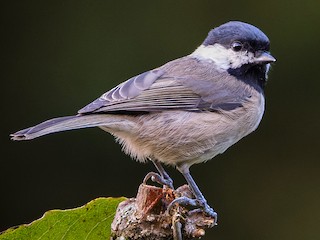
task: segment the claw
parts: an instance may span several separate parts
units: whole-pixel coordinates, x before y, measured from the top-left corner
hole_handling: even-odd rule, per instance
[[[186,207],[188,206],[195,207],[199,206],[196,199],[192,199],[187,197],[182,196],[184,197],[180,197],[173,200],[168,206],[167,211],[169,211],[170,212],[172,208],[175,204],[181,205]]]
[[[146,184],[146,183],[150,178],[151,180],[151,181],[155,182],[161,185],[167,186],[172,189],[174,189],[173,187],[173,183],[171,179],[166,179],[162,177],[162,176],[157,173],[153,172],[149,172],[145,177],[143,181],[144,184]]]
[[[170,203],[167,209],[168,212],[170,212],[174,205],[178,204],[179,205],[187,207],[197,207],[199,208],[190,211],[189,213],[199,212],[200,211],[207,215],[208,216],[214,218],[214,225],[217,225],[217,213],[205,202],[207,201],[201,201],[196,199],[192,199],[184,196],[182,197],[177,198]]]

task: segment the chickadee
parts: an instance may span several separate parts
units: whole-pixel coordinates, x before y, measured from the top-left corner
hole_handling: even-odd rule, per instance
[[[133,77],[110,90],[94,101],[78,111],[77,115],[57,118],[46,121],[37,125],[17,132],[11,135],[13,140],[28,140],[52,133],[69,130],[91,127],[98,127],[112,134],[123,147],[124,152],[140,162],[151,160],[155,165],[160,174],[150,173],[146,176],[145,181],[149,178],[172,188],[172,181],[160,163],[176,167],[184,176],[195,197],[191,199],[184,197],[175,199],[173,203],[179,203],[201,208],[203,212],[216,219],[217,215],[207,202],[190,174],[189,169],[193,164],[204,162],[211,159],[221,153],[257,128],[263,115],[265,103],[264,88],[271,63],[277,61],[269,53],[270,42],[268,38],[261,30],[249,24],[237,21],[231,21],[211,30],[202,44],[190,55],[168,62],[162,66]]]

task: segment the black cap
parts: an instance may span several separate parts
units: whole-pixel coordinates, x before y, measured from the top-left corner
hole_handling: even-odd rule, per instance
[[[213,45],[216,43],[220,44],[226,47],[226,48],[230,48],[231,44],[235,41],[241,41],[239,42],[247,43],[255,50],[263,49],[268,51],[270,43],[268,38],[261,30],[254,26],[247,23],[242,22],[238,21],[231,21],[222,25],[211,30],[208,34],[207,38],[204,40],[203,45],[207,46],[209,45]]]

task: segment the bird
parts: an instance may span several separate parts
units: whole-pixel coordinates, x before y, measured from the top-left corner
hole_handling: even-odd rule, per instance
[[[144,182],[149,179],[169,187],[173,188],[173,181],[164,169],[163,164],[175,167],[184,177],[193,194],[193,198],[181,197],[175,199],[172,203],[193,206],[209,216],[217,218],[217,213],[209,205],[190,173],[190,169],[192,165],[205,162],[224,152],[231,146],[252,132],[257,129],[265,110],[265,98],[264,91],[271,64],[277,60],[270,54],[270,40],[260,29],[248,23],[240,21],[230,21],[210,30],[207,36],[200,46],[189,55],[170,61],[155,69],[142,73],[123,82],[103,94],[95,100],[78,111],[76,115],[54,118],[29,128],[19,131],[10,135],[12,140],[28,140],[49,134],[69,130],[93,127],[98,127],[114,136],[121,145],[124,152],[140,162],[152,161],[159,173],[151,172],[145,176]]]

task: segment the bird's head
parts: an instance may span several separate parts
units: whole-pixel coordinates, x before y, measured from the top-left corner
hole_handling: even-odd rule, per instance
[[[237,21],[231,21],[211,30],[201,46],[196,49],[191,55],[201,60],[213,61],[218,69],[218,70],[227,71],[234,76],[241,77],[249,73],[257,75],[262,80],[266,80],[268,71],[270,67],[270,63],[277,61],[269,52],[270,50],[270,42],[268,38],[261,30],[254,26],[249,24]]]

